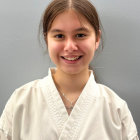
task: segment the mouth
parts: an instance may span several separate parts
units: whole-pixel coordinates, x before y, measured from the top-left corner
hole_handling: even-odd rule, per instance
[[[78,60],[82,58],[82,56],[71,57],[67,57],[61,56],[61,58],[69,61],[74,61]]]

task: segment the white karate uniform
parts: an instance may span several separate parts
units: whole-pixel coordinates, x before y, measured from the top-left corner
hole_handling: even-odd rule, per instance
[[[31,82],[15,90],[8,102],[4,110],[0,119],[0,140],[139,140],[136,127],[126,102],[123,100],[110,89],[103,85],[96,83],[94,79],[93,73],[91,71],[90,77],[87,83],[79,97],[70,115],[68,115],[66,109],[52,78],[50,69],[48,76],[42,79]]]

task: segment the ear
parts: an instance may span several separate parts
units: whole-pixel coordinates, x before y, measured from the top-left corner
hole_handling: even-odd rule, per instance
[[[98,36],[96,36],[96,39],[95,46],[96,44],[95,49],[97,50],[99,46],[101,37],[101,30],[98,31]]]

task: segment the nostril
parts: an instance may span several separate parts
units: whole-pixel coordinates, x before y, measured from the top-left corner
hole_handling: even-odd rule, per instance
[[[78,47],[74,44],[69,44],[71,45],[66,45],[64,49],[66,51],[73,51],[78,50]]]

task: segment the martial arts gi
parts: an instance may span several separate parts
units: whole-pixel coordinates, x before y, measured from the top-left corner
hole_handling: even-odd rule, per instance
[[[70,115],[68,115],[67,111],[59,93],[54,83],[52,76],[52,70],[49,70],[49,74],[45,78],[33,81],[15,90],[8,102],[4,110],[0,119],[0,139],[3,140],[138,140],[138,136],[136,126],[134,122],[131,114],[128,108],[127,103],[123,100],[109,88],[101,84],[96,83],[92,71],[91,72],[89,79],[78,99]]]

